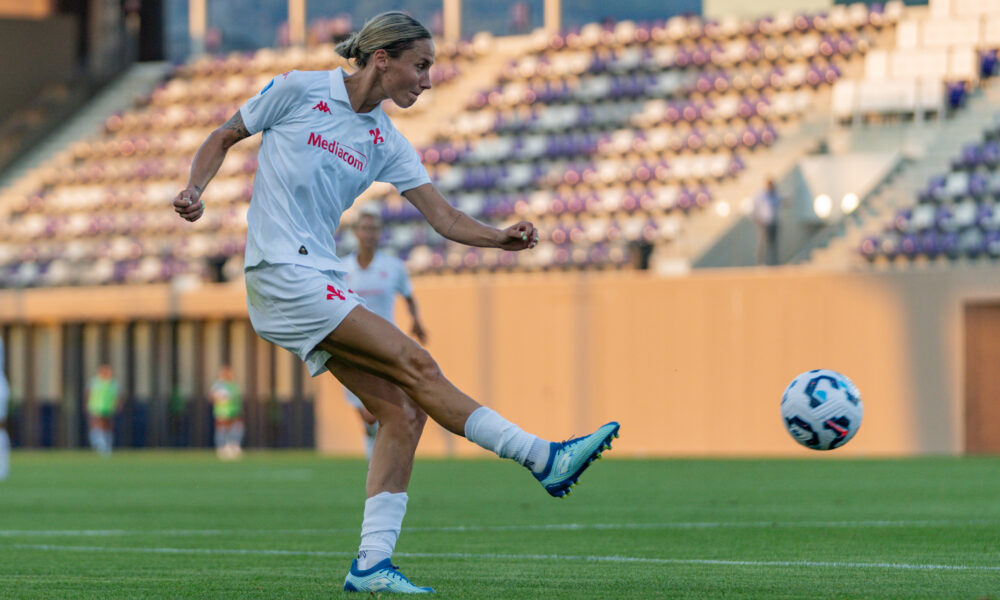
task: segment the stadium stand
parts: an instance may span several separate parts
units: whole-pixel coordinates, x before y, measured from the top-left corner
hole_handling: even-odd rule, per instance
[[[917,202],[909,207],[897,209],[892,219],[883,232],[866,237],[859,246],[860,254],[870,262],[900,259],[915,260],[997,258],[1000,254],[1000,212],[995,201],[1000,195],[1000,120],[994,118],[994,123],[984,131],[982,142],[965,144],[960,154],[951,161],[951,169],[947,174],[932,176],[917,197]]]
[[[738,212],[718,201],[720,189],[733,198],[732,182],[741,181],[744,191],[760,181],[739,177],[783,137],[799,130],[808,108],[827,99],[829,89],[892,32],[903,13],[899,2],[884,6],[834,6],[827,14],[781,14],[761,19],[710,21],[684,16],[653,24],[594,24],[559,35],[534,34],[524,42],[517,56],[498,71],[492,84],[472,97],[461,114],[435,112],[432,97],[421,115],[400,115],[400,121],[417,120],[439,135],[421,147],[422,156],[438,187],[472,215],[495,224],[518,216],[536,219],[545,235],[535,253],[524,255],[464,248],[444,243],[398,195],[377,188],[364,198],[383,202],[386,242],[418,273],[506,270],[600,269],[630,266],[660,250],[691,254],[694,246],[681,241],[688,234],[705,238],[694,217],[711,204],[719,215]],[[0,264],[2,283],[20,287],[232,280],[240,276],[245,222],[258,141],[251,140],[234,148],[211,188],[211,208],[200,222],[186,227],[162,206],[186,177],[189,159],[203,138],[276,74],[293,68],[325,69],[344,64],[328,44],[306,50],[298,48],[203,58],[180,67],[139,106],[107,119],[103,135],[73,145],[0,199],[8,218],[3,225]],[[439,96],[454,95],[462,71],[482,71],[492,46],[467,43],[442,47],[434,74]],[[351,251],[351,236],[341,237],[340,249]],[[784,159],[802,154],[784,147],[780,153]]]

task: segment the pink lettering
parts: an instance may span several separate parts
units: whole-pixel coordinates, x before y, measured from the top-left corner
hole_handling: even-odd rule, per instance
[[[324,150],[332,154],[349,166],[363,172],[365,165],[363,158],[359,153],[351,148],[342,146],[339,142],[324,139],[321,134],[310,132],[308,139],[307,144]]]

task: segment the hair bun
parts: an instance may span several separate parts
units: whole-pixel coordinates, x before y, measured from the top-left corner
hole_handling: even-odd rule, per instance
[[[345,58],[350,59],[354,59],[358,57],[359,51],[359,32],[354,32],[346,39],[338,44],[335,48],[336,52]]]

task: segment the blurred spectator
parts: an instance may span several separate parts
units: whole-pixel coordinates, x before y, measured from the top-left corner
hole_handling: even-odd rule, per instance
[[[773,179],[767,178],[765,189],[754,198],[752,217],[757,229],[756,264],[761,265],[777,265],[778,250],[777,246],[778,234],[778,211],[781,204],[781,199],[777,193]]]
[[[213,410],[215,429],[215,445],[219,458],[226,460],[239,458],[242,452],[241,446],[244,433],[244,423],[242,419],[242,399],[240,389],[234,380],[231,368],[227,365],[223,365],[220,369],[218,380],[212,386],[210,399],[213,405]]]
[[[88,398],[87,409],[89,420],[89,438],[91,447],[99,453],[105,456],[110,455],[113,445],[113,424],[114,418],[120,407],[120,388],[113,375],[110,365],[102,364],[95,375],[88,384],[87,389]]]

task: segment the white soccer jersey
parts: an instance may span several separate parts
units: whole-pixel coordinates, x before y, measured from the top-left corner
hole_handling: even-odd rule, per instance
[[[239,110],[249,133],[263,132],[251,204],[249,209],[245,269],[266,262],[273,264],[298,264],[326,271],[344,271],[344,266],[335,253],[334,232],[339,225],[342,213],[353,204],[356,197],[375,181],[389,182],[402,193],[431,181],[412,145],[398,132],[380,106],[368,113],[359,114],[352,110],[344,83],[344,71],[339,68],[332,71],[293,71],[277,76],[256,96],[247,101]]]
[[[363,270],[358,263],[356,252],[345,258],[345,265],[347,269],[345,280],[353,291],[364,299],[367,308],[390,322],[394,322],[394,309],[395,297],[397,293],[408,299],[412,294],[412,285],[404,263],[398,258],[376,251],[370,264]]]

